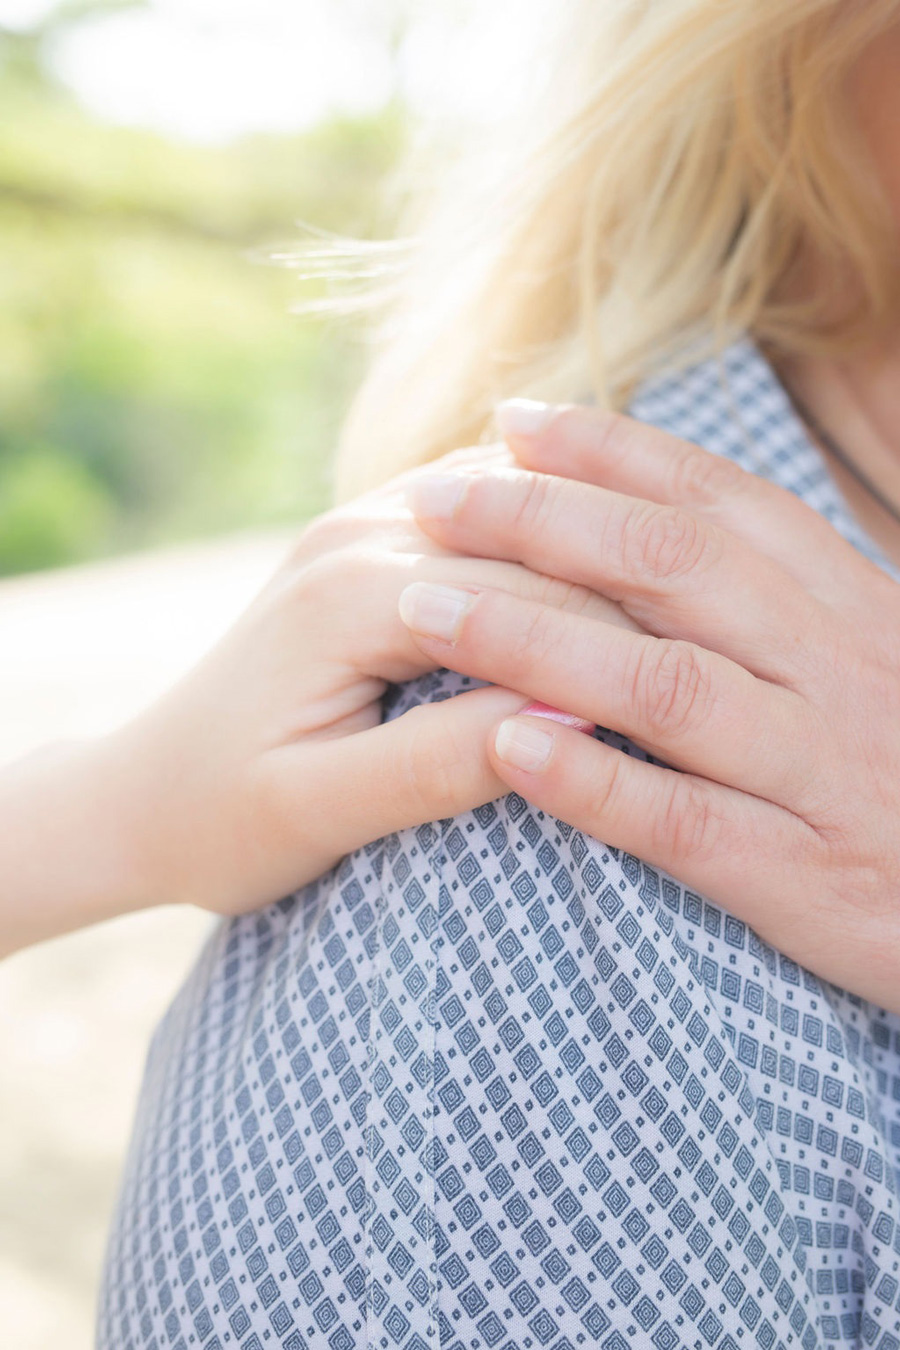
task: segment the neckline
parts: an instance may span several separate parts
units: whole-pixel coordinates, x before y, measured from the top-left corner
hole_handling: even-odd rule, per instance
[[[704,364],[710,366],[722,394],[724,412],[749,441],[748,466],[801,497],[828,520],[843,538],[893,579],[900,581],[900,566],[891,559],[857,519],[833,475],[828,462],[803,421],[773,366],[753,339],[745,334],[719,354],[713,354]]]
[[[841,534],[861,552],[895,580],[900,580],[900,564],[894,562],[855,516],[824,455],[795,406],[788,392],[774,368],[755,342],[748,342],[782,402],[788,423],[805,456],[816,469],[823,493],[829,500],[833,513],[833,522]]]

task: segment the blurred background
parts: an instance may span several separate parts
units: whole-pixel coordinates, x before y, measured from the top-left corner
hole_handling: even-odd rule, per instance
[[[505,116],[527,89],[529,73],[517,53],[541,7],[485,0],[0,0],[0,763],[54,737],[100,733],[130,715],[192,663],[262,585],[304,520],[329,503],[329,454],[366,355],[360,338],[339,321],[291,312],[323,295],[275,262],[316,231],[365,238],[390,236],[404,192],[396,169],[424,135],[436,172],[462,132]],[[198,914],[161,909],[46,944],[0,965],[0,1342],[17,1350],[85,1350],[92,1344],[93,1308],[103,1245],[150,1032],[191,962],[209,921]]]

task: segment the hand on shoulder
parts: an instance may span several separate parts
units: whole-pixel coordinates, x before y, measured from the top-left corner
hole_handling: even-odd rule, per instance
[[[749,923],[767,941],[817,974],[884,1007],[900,1010],[900,818],[895,808],[900,772],[900,600],[897,583],[858,552],[799,497],[705,450],[627,417],[586,409],[525,406],[508,409],[504,421],[520,465],[418,480],[410,488],[418,519],[440,545],[518,563],[611,597],[634,623],[631,630],[485,586],[458,595],[452,622],[441,628],[420,585],[400,603],[423,652],[453,670],[506,685],[621,733],[663,763],[649,763],[531,716],[515,716],[499,728],[490,760],[505,784],[551,815],[664,869]]]
[[[456,586],[491,584],[506,593],[611,617],[615,607],[600,597],[511,562],[451,554],[420,529],[409,510],[405,490],[424,470],[414,470],[312,521],[268,584],[218,643],[186,676],[129,724],[99,740],[51,746],[0,773],[0,805],[6,833],[0,847],[0,951],[8,951],[115,914],[165,903],[190,903],[230,916],[271,903],[330,869],[343,855],[387,833],[470,809],[508,791],[490,760],[492,729],[529,701],[507,687],[480,687],[382,724],[381,698],[388,684],[410,680],[441,664],[421,650],[400,618],[397,599],[408,582],[441,579]],[[437,463],[443,469],[510,460],[507,450],[497,447],[456,452]]]

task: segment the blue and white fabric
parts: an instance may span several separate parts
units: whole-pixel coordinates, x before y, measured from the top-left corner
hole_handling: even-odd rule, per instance
[[[760,940],[751,928],[657,869],[548,817],[514,793],[470,813],[379,839],[274,908],[218,926],[154,1038],[106,1264],[97,1340],[104,1350],[577,1350],[876,1347],[900,1349],[900,1018],[826,984]],[[897,574],[856,524],[768,364],[747,339],[684,373],[651,381],[633,401],[633,414],[743,464],[800,495],[886,571]],[[455,693],[472,682],[444,670],[391,691],[385,716]],[[618,735],[597,733],[629,754],[642,753]]]

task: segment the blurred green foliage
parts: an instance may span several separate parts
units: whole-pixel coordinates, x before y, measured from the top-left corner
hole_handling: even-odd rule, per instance
[[[339,323],[291,315],[302,289],[290,271],[264,263],[265,251],[298,238],[298,220],[343,235],[372,236],[388,230],[380,187],[404,147],[406,120],[398,107],[370,119],[332,121],[298,137],[253,137],[220,149],[189,146],[143,131],[103,124],[86,113],[49,77],[41,58],[44,32],[0,35],[0,573],[58,565],[128,549],[246,526],[302,520],[328,502],[328,459],[361,363],[360,349]]]

